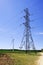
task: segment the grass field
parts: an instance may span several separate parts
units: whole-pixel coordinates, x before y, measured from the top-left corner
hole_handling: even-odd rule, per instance
[[[17,50],[13,51],[9,50],[11,51],[7,50],[8,51],[4,50],[0,50],[0,54],[4,54],[3,53],[7,55],[9,55],[7,56],[11,59],[13,59],[14,63],[12,65],[37,65],[36,61],[38,60],[38,55],[40,54],[33,52],[28,52],[26,55],[25,51],[19,51]],[[11,65],[12,64],[5,64],[7,65]]]
[[[14,59],[14,65],[36,65],[36,61],[38,58],[38,56],[37,55],[33,55],[32,53],[32,55],[28,54],[24,54],[20,53],[21,54],[17,53],[8,53],[8,56],[9,54],[11,58]]]

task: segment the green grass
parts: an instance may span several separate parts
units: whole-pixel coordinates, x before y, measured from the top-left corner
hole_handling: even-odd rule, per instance
[[[0,54],[4,54],[2,53],[7,54],[13,59],[14,59],[14,64],[12,65],[36,65],[37,63],[36,62],[38,59],[39,54],[40,56],[39,52],[42,52],[40,50],[36,51],[38,50],[34,51],[35,50],[31,51],[33,50],[27,52],[27,55],[25,51],[26,50],[16,50],[15,48],[14,52],[11,48],[11,50],[6,49],[8,50],[4,49],[1,49],[0,52]]]
[[[9,54],[11,58],[14,59],[14,65],[36,65],[36,61],[38,58],[38,56],[36,55],[30,54],[32,55],[28,54],[23,53],[25,54],[19,53],[8,53],[8,56]]]

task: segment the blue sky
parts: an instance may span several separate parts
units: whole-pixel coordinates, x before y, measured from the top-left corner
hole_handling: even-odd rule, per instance
[[[10,48],[12,48],[13,44],[12,43],[12,38],[16,39],[15,40],[14,42],[14,46],[15,48],[19,48],[19,47],[21,43],[22,38],[24,29],[24,27],[22,24],[20,27],[20,23],[21,25],[24,21],[25,22],[23,17],[24,15],[24,9],[27,8],[28,8],[31,15],[30,18],[31,21],[30,24],[32,28],[31,30],[32,34],[32,35],[36,49],[42,49],[43,47],[43,0],[0,0],[0,49],[2,49],[7,48],[5,49]],[[33,21],[32,22],[32,20],[33,20]]]

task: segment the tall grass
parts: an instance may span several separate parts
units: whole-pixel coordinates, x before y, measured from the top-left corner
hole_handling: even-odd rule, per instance
[[[27,54],[25,50],[14,50],[14,52],[11,48],[11,50],[5,49],[1,49],[0,52],[0,54],[4,54],[2,53],[7,54],[13,59],[14,59],[14,64],[12,65],[36,65],[37,64],[36,61],[38,58],[38,54],[39,56],[38,52],[41,52],[40,50],[38,51],[37,50],[33,51],[35,50],[31,51],[33,50],[27,51]]]
[[[8,56],[9,54],[11,58],[14,59],[14,65],[36,65],[37,64],[36,61],[38,57],[37,55],[32,55],[34,54],[29,55],[31,54],[27,54],[23,53],[25,54],[19,53],[8,53]]]

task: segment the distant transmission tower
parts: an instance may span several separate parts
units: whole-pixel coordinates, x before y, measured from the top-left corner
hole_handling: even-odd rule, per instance
[[[25,27],[25,28],[22,41],[20,42],[22,43],[20,47],[20,50],[25,44],[26,54],[28,49],[29,51],[32,45],[32,49],[35,50],[34,42],[32,37],[31,30],[30,21],[30,17],[29,19],[30,14],[28,10],[28,8],[24,9],[25,14],[24,19],[25,17],[25,22],[23,23]],[[24,38],[25,38],[25,39],[24,40]]]
[[[13,49],[14,52],[14,39],[12,39]]]

